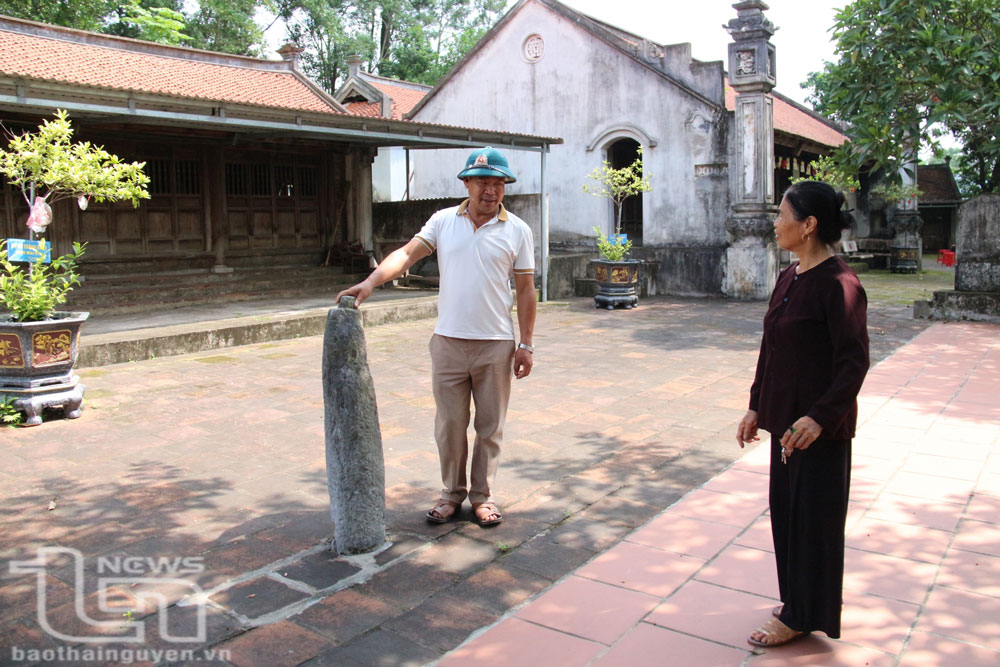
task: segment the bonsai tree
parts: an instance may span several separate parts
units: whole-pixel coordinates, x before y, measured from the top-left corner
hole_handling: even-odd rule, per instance
[[[146,163],[125,163],[102,148],[86,142],[71,143],[73,131],[67,113],[59,109],[54,119],[44,121],[37,132],[11,135],[6,149],[0,148],[0,171],[10,185],[19,188],[29,207],[27,223],[29,240],[45,233],[52,220],[52,204],[60,199],[75,198],[82,210],[92,198],[98,202],[128,200],[137,207],[140,199],[148,198],[148,178],[142,170]],[[0,244],[0,299],[16,321],[37,321],[51,318],[57,307],[65,302],[69,291],[80,282],[76,267],[85,250],[85,245],[74,242],[73,251],[46,263],[41,256],[22,267],[10,260],[5,239]]]
[[[584,192],[600,198],[610,198],[614,206],[614,216],[613,227],[615,236],[612,240],[602,232],[598,226],[594,226],[599,252],[604,258],[613,261],[620,261],[630,252],[632,241],[628,239],[624,244],[620,242],[621,228],[621,214],[624,201],[631,196],[652,190],[650,175],[643,176],[642,163],[642,149],[638,148],[636,160],[630,166],[614,169],[606,159],[602,167],[594,169],[587,177],[597,182],[595,185],[583,184]]]

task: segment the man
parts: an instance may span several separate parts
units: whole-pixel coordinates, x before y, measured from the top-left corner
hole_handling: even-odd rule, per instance
[[[430,343],[433,388],[436,406],[435,432],[444,487],[440,498],[425,517],[432,523],[445,523],[453,517],[468,496],[480,526],[499,525],[503,515],[491,500],[491,485],[496,475],[513,371],[518,379],[528,376],[532,367],[532,336],[535,317],[534,254],[530,227],[502,206],[506,184],[517,181],[506,159],[498,150],[488,147],[472,152],[459,175],[470,195],[461,205],[436,212],[406,245],[387,256],[364,281],[338,294],[337,301],[344,295],[354,296],[356,306],[369,297],[375,287],[402,275],[411,265],[436,250],[440,275],[438,321]],[[466,472],[468,457],[467,431],[470,419],[470,398],[475,406],[475,439],[468,478]],[[520,339],[515,346],[510,275],[514,276]]]

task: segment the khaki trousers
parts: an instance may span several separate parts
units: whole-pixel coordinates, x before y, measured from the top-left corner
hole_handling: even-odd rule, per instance
[[[462,504],[467,496],[473,504],[487,502],[491,495],[490,487],[498,469],[503,429],[509,400],[513,368],[514,342],[510,340],[476,340],[452,338],[434,334],[429,344],[432,367],[432,381],[436,407],[435,434],[440,460],[443,487],[441,498]],[[470,473],[466,476],[469,449],[467,433],[470,420],[470,398],[475,407],[474,429],[476,434],[473,448]]]

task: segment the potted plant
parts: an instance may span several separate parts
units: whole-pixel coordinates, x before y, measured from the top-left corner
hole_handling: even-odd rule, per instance
[[[624,201],[632,196],[652,190],[650,175],[643,176],[642,161],[642,151],[640,147],[635,162],[625,167],[614,169],[606,159],[602,167],[594,169],[587,177],[595,181],[597,185],[583,184],[584,192],[600,198],[607,198],[612,201],[614,214],[612,235],[605,235],[598,226],[593,227],[597,238],[597,245],[601,258],[593,261],[598,285],[598,293],[595,297],[595,307],[612,310],[619,305],[629,310],[638,304],[638,277],[641,260],[627,259],[633,243],[621,232],[621,214]]]
[[[74,198],[81,209],[85,209],[90,199],[101,201],[130,200],[134,207],[147,195],[148,178],[142,172],[145,163],[127,163],[90,142],[71,142],[73,132],[67,113],[59,110],[53,119],[44,121],[37,132],[11,135],[6,149],[0,148],[0,170],[9,185],[19,189],[29,206],[27,242],[17,239],[0,240],[0,307],[10,312],[0,312],[0,403],[26,413],[26,425],[40,424],[42,408],[62,406],[68,419],[80,416],[84,388],[72,371],[77,355],[80,328],[90,313],[57,311],[80,280],[76,268],[86,246],[73,242],[73,251],[51,259],[51,244],[43,237],[52,221],[54,202]]]

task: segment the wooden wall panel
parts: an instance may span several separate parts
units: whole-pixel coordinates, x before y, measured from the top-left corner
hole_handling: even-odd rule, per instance
[[[161,241],[173,238],[171,214],[170,210],[148,210],[146,212],[146,225],[147,237],[150,241],[157,240]]]

